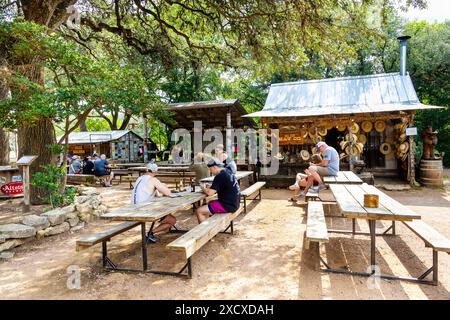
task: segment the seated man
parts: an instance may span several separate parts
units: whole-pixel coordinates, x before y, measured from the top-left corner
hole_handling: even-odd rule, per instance
[[[299,196],[304,196],[300,192],[306,187],[308,174],[298,173],[296,176],[296,182],[288,188],[293,191],[293,196],[288,200],[296,203]],[[322,157],[318,154],[313,154],[311,158],[311,162],[316,165],[320,164],[322,161]],[[318,185],[318,181],[314,181],[312,185]],[[306,168],[305,172],[308,170]]]
[[[325,142],[322,141],[317,143],[317,148],[323,155],[323,159],[320,164],[312,165],[304,171],[308,175],[307,179],[307,183],[304,192],[301,193],[300,196],[304,196],[308,192],[309,188],[313,185],[314,181],[318,182],[318,187],[314,190],[318,191],[324,189],[325,187],[323,183],[322,177],[327,176],[336,176],[339,170],[339,155],[336,150],[332,147],[327,145]]]
[[[110,183],[114,176],[113,171],[112,173],[111,167],[112,167],[107,160],[105,154],[101,154],[100,159],[95,160],[94,163],[94,175],[99,178],[107,180],[105,181],[101,181],[102,185],[105,187],[112,187],[111,183]]]
[[[207,219],[212,214],[216,214],[234,212],[240,207],[240,188],[235,175],[226,170],[223,162],[216,158],[214,158],[207,164],[211,174],[215,176],[211,187],[201,186],[203,192],[209,196],[213,196],[216,192],[218,195],[218,200],[211,201],[209,204],[199,207],[196,212],[198,221],[200,223]]]
[[[132,205],[136,205],[136,204],[149,201],[158,196],[170,196],[171,192],[169,188],[155,177],[158,167],[155,163],[147,163],[147,172],[138,178],[135,182],[131,200]],[[169,230],[176,222],[176,218],[172,215],[169,214],[161,219],[158,226],[154,230],[150,230],[147,235],[147,242],[156,243],[160,239],[153,234]]]
[[[79,156],[75,155],[73,155],[71,165],[70,163],[69,170],[69,174],[80,174],[81,172],[81,167],[82,167]]]

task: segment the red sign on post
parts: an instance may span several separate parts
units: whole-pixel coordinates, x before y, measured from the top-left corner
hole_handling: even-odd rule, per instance
[[[5,194],[8,195],[13,195],[22,194],[23,192],[23,183],[21,182],[11,182],[6,184],[5,184],[0,187],[0,191]]]

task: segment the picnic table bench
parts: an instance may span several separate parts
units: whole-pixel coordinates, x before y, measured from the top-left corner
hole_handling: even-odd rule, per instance
[[[192,269],[191,256],[218,233],[225,229],[223,232],[227,232],[231,228],[231,235],[233,232],[233,220],[242,212],[243,208],[241,207],[235,212],[215,215],[188,231],[176,229],[176,232],[185,232],[185,234],[167,245],[168,250],[183,251],[187,261],[179,272],[172,272],[153,270],[148,270],[146,230],[145,224],[151,221],[150,233],[157,221],[169,214],[173,214],[178,211],[201,202],[202,200],[207,198],[205,194],[200,192],[183,192],[180,197],[160,197],[148,202],[115,210],[102,216],[102,218],[125,222],[95,234],[86,236],[76,242],[76,247],[77,251],[87,248],[102,242],[102,255],[103,267],[108,270],[118,271],[141,272],[187,277],[192,277]],[[142,269],[132,269],[120,267],[108,258],[106,243],[113,237],[140,225],[141,227]],[[183,272],[187,269],[187,273]]]
[[[247,188],[245,190],[241,191],[241,196],[243,200],[244,206],[244,213],[247,213],[246,201],[249,196],[257,192],[258,192],[258,195],[257,195],[252,199],[249,200],[256,200],[258,197],[258,201],[262,199],[261,192],[262,187],[267,183],[265,182],[257,182]]]
[[[371,272],[356,272],[340,269],[332,269],[322,257],[319,252],[320,261],[324,264],[326,268],[320,270],[329,272],[363,276],[371,276],[375,274],[375,239],[377,235],[395,235],[395,221],[401,221],[424,241],[426,246],[432,248],[433,252],[433,265],[421,275],[417,278],[411,277],[403,277],[387,275],[376,275],[382,278],[403,280],[436,285],[438,284],[438,252],[442,251],[450,254],[450,241],[424,222],[420,220],[421,216],[416,213],[412,210],[385,194],[373,186],[365,184],[359,185],[334,184],[330,186],[343,217],[352,219],[353,223],[352,231],[327,229],[323,213],[322,203],[316,201],[308,202],[307,223],[307,227],[305,235],[306,247],[309,247],[309,242],[324,242],[328,241],[326,233],[330,232],[360,234],[368,235],[365,233],[355,231],[355,219],[363,219],[367,221],[369,225],[369,234],[371,238],[371,257],[370,262],[371,268]],[[364,207],[364,194],[377,194],[379,197],[379,208],[372,208]],[[392,225],[380,234],[376,234],[376,227],[375,222],[382,220],[391,221]],[[428,280],[424,279],[431,273],[433,273],[433,280]],[[391,230],[391,234],[387,233]]]

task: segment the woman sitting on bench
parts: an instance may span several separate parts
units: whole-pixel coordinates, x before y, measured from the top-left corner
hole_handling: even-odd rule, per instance
[[[158,196],[170,196],[171,192],[169,188],[155,177],[158,167],[155,163],[147,163],[147,172],[136,180],[132,193],[131,203],[134,205],[140,203],[149,201]],[[170,214],[161,219],[158,226],[154,230],[150,230],[147,235],[147,242],[156,243],[160,239],[153,234],[169,230],[176,222],[176,218]]]
[[[306,188],[308,175],[312,175],[311,174],[308,169],[304,169],[307,174],[298,173],[296,177],[296,182],[288,188],[293,191],[293,196],[288,200],[293,202],[297,202],[299,196],[302,196],[301,191],[301,190]],[[322,162],[322,158],[320,154],[313,154],[311,158],[311,163],[316,165]],[[314,181],[312,185],[318,185],[318,182]]]

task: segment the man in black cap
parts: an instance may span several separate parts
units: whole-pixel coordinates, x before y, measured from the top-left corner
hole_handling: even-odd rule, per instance
[[[234,212],[239,208],[240,202],[240,188],[235,175],[226,170],[223,162],[216,158],[213,158],[207,165],[212,175],[215,176],[211,187],[201,186],[203,192],[209,196],[213,196],[216,192],[218,195],[218,200],[211,201],[209,204],[199,207],[196,212],[199,224],[205,220],[212,214],[219,214],[223,213]]]

